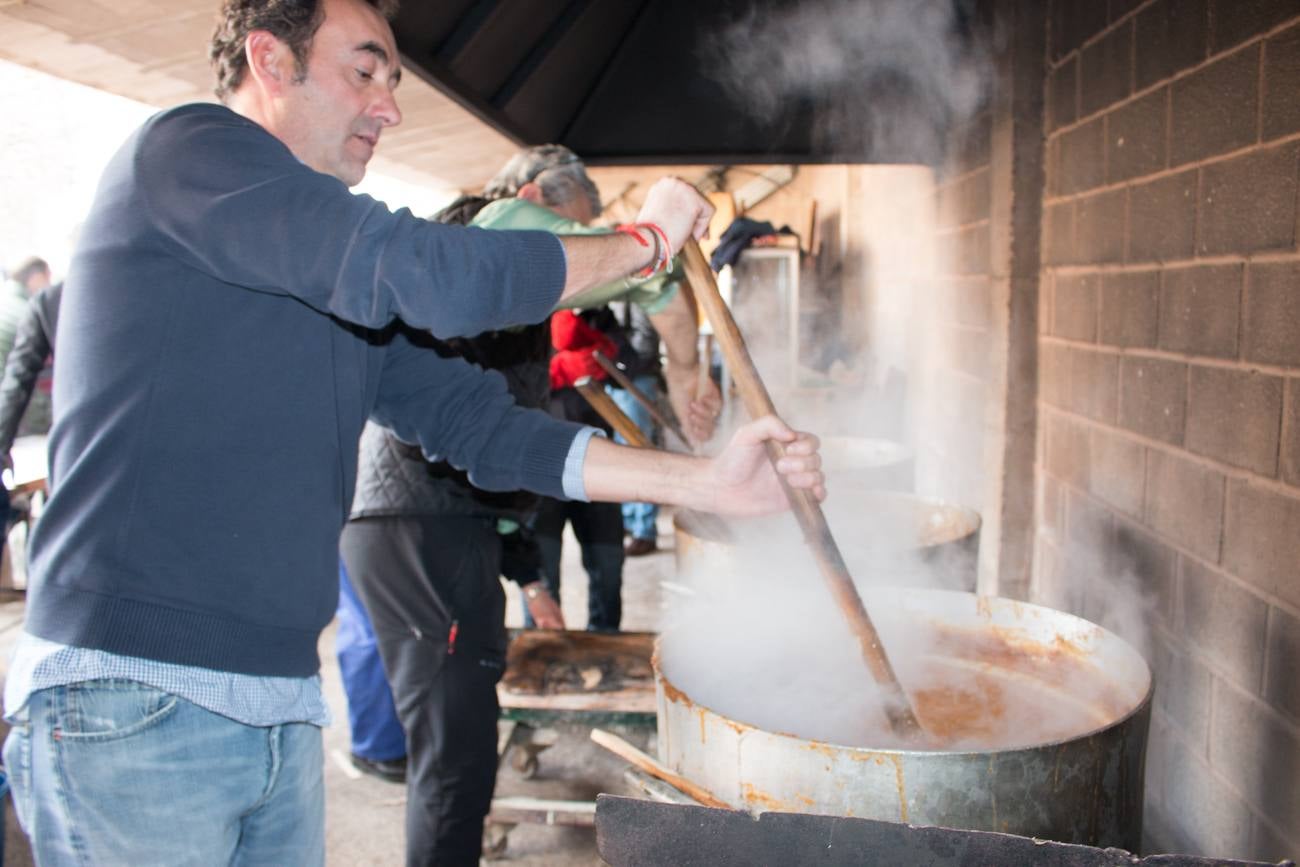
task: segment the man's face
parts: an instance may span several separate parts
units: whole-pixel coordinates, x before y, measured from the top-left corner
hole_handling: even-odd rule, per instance
[[[299,159],[316,170],[335,176],[351,187],[361,181],[384,127],[397,125],[402,118],[392,94],[400,78],[400,64],[391,27],[377,11],[360,0],[324,0],[324,18],[311,43],[305,79],[284,89],[275,131]]]

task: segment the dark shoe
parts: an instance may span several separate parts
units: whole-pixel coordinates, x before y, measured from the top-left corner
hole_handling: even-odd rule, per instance
[[[634,538],[627,545],[625,549],[625,555],[629,557],[637,557],[647,555],[658,551],[656,539]]]
[[[404,784],[406,780],[407,760],[405,756],[395,760],[379,761],[366,759],[355,754],[350,754],[351,763],[357,770],[385,781],[398,784]]]

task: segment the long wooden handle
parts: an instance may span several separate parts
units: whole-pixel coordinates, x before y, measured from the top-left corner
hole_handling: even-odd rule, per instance
[[[690,443],[681,427],[673,420],[664,415],[657,404],[639,388],[632,381],[616,363],[598,351],[593,351],[592,357],[609,375],[621,387],[643,406],[660,426],[670,431],[689,449]]]
[[[575,387],[599,415],[630,445],[641,448],[651,448],[652,444],[640,429],[614,402],[605,391],[602,385],[588,376],[575,381]]]
[[[733,806],[721,800],[697,784],[673,772],[658,761],[616,735],[600,729],[593,729],[590,734],[591,740],[648,773],[676,787],[705,806],[733,810]]]
[[[919,724],[854,584],[819,503],[809,490],[790,488],[778,474],[792,505],[792,509],[819,568],[858,642],[861,653],[875,680],[885,691],[885,711],[894,732],[911,738],[921,733]],[[730,311],[720,295],[712,270],[695,241],[689,239],[682,251],[682,259],[687,277],[712,326],[739,394],[751,416],[775,415],[775,408]],[[769,440],[766,444],[768,455],[774,465],[785,454],[781,444]]]

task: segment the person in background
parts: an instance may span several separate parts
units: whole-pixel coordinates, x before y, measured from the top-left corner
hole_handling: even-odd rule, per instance
[[[515,403],[498,377],[414,346],[390,328],[396,319],[444,338],[545,319],[560,300],[653,265],[705,230],[712,210],[696,191],[671,178],[651,186],[631,236],[562,237],[544,232],[479,232],[431,223],[353,193],[383,133],[402,119],[394,95],[402,70],[382,0],[226,0],[211,47],[220,104],[195,102],[150,117],[108,162],[65,280],[55,359],[56,421],[50,436],[51,497],[33,534],[25,621],[5,680],[6,762],[18,815],[39,864],[324,863],[321,726],[330,719],[321,692],[317,645],[337,605],[338,536],[355,486],[357,446],[365,420],[372,417],[424,451],[465,469],[478,487],[615,501],[636,494],[703,510],[740,514],[788,509],[781,480],[824,497],[816,440],[768,416],[742,428],[718,457],[706,459],[622,447]],[[768,438],[787,444],[775,469],[764,457]]]
[[[48,401],[50,386],[47,377],[51,370],[57,323],[63,288],[62,282],[41,288],[29,302],[17,326],[14,341],[5,361],[0,384],[0,456],[6,467],[12,467],[10,452],[17,436],[24,432],[25,417],[34,393],[43,393]],[[45,430],[34,430],[30,432],[43,433],[48,429],[48,421]]]
[[[0,379],[0,464],[12,473],[14,466],[11,452],[18,433],[46,433],[51,420],[51,403],[50,396],[53,348],[63,283],[43,286],[29,301],[17,327],[13,345],[4,361],[3,375]],[[0,507],[0,552],[8,542],[9,522],[15,518],[15,509],[6,492]],[[38,406],[33,399],[33,392],[42,398]]]
[[[51,273],[48,264],[38,257],[30,257],[14,268],[0,295],[0,365],[4,362],[14,344],[18,327],[27,311],[29,300],[51,284]]]
[[[7,281],[10,285],[10,292],[17,295],[25,300],[51,284],[52,276],[49,264],[42,258],[35,256],[31,256],[16,265],[9,274]]]
[[[558,599],[560,594],[563,529],[570,523],[581,550],[581,560],[588,577],[588,631],[618,632],[622,617],[621,594],[624,559],[622,511],[619,503],[579,503],[548,498],[540,503],[532,526],[541,554],[546,587]],[[559,418],[596,427],[611,435],[609,426],[574,387],[577,381],[587,376],[598,382],[607,381],[607,373],[592,357],[597,350],[611,360],[620,354],[612,334],[619,327],[608,307],[578,312],[559,310],[550,318],[553,354],[550,360],[551,414]]]
[[[16,342],[21,327],[29,317],[31,301],[35,295],[50,286],[51,274],[48,262],[38,257],[29,257],[14,268],[0,293],[0,369],[7,369],[9,357]],[[6,440],[0,453],[4,468],[13,469],[9,452],[32,391],[28,387],[21,406],[13,420],[14,431]],[[0,497],[0,552],[6,545],[12,510],[6,488],[4,497]],[[48,418],[49,403],[48,396],[44,403],[44,416]],[[39,365],[44,366],[44,355]]]
[[[340,546],[352,582],[369,616],[407,740],[407,855],[409,863],[477,864],[496,774],[496,682],[503,671],[506,642],[501,575],[520,585],[528,623],[559,630],[566,625],[555,596],[545,588],[539,548],[526,526],[539,498],[525,492],[493,493],[477,489],[464,474],[443,461],[433,461],[378,424],[369,424],[362,436],[357,490]],[[560,145],[545,145],[521,151],[487,184],[484,196],[464,196],[435,216],[436,221],[494,229],[543,229],[566,233],[599,231],[585,226],[600,209],[598,194],[578,157]],[[500,374],[520,405],[543,408],[549,400],[550,329],[545,321],[447,341],[414,334],[409,339],[432,353],[457,356]],[[676,347],[694,346],[694,311],[664,276],[646,280],[621,280],[560,303],[593,303],[614,295],[630,296],[664,322]],[[690,396],[710,433],[712,394],[697,402]],[[344,679],[351,707],[360,701]],[[677,363],[695,364],[679,352]]]
[[[615,302],[610,305],[619,322],[623,337],[618,361],[633,384],[642,394],[654,402],[662,392],[662,369],[660,361],[660,337],[653,324],[640,308],[625,302]],[[645,556],[657,551],[657,528],[658,506],[652,503],[628,502],[621,505],[623,528],[629,538],[624,554],[629,557]],[[649,410],[628,391],[611,382],[606,382],[606,390],[617,405],[652,442],[656,441],[656,426]],[[615,441],[621,443],[626,441],[616,433]],[[690,446],[684,442],[680,447]]]

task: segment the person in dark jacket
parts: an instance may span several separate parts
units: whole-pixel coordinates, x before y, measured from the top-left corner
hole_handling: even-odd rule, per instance
[[[496,707],[484,708],[472,701],[446,701],[446,692],[432,691],[432,700],[404,704],[405,713],[399,716],[390,678],[401,696],[409,692],[428,693],[418,682],[440,676],[439,671],[404,665],[413,656],[393,648],[410,640],[407,624],[418,622],[434,633],[451,628],[444,615],[452,608],[452,590],[445,586],[434,559],[391,559],[389,546],[370,546],[365,539],[379,527],[421,535],[436,531],[437,545],[446,551],[484,542],[476,533],[463,534],[465,518],[473,531],[495,518],[498,535],[490,538],[489,548],[499,548],[500,571],[520,584],[530,608],[547,628],[564,628],[562,613],[527,562],[537,560],[517,523],[536,499],[526,492],[493,493],[476,489],[465,474],[444,461],[432,461],[382,427],[371,425],[364,431],[359,460],[359,490],[353,504],[352,521],[344,530],[337,649],[349,714],[352,765],[361,771],[391,782],[407,783],[408,757],[402,715],[414,733],[416,761],[422,776],[411,782],[407,812],[423,815],[425,803],[439,798],[451,804],[446,812],[455,814],[468,796],[459,779],[482,780],[482,772],[450,780],[438,776],[428,779],[431,764],[425,757],[432,744],[425,734],[455,716],[468,717],[467,727],[496,718]],[[544,407],[546,395],[545,367],[546,327],[542,323],[443,341],[412,331],[408,337],[430,351],[463,358],[505,376],[509,390],[521,406]],[[429,825],[418,816],[408,818],[408,838],[421,857],[449,856],[448,836],[477,847],[482,829],[451,830],[457,823],[441,823],[431,839],[423,831]],[[464,195],[432,218],[439,222],[466,226],[490,199]],[[484,631],[467,621],[464,627],[470,644]],[[355,590],[345,564],[349,558],[360,577]],[[385,672],[381,646],[386,645],[392,672]],[[434,738],[434,742],[456,750],[466,746]],[[368,609],[373,609],[381,625],[377,635]],[[484,615],[489,624],[498,613],[492,605]],[[491,657],[492,669],[499,672],[501,659]],[[470,794],[475,806],[484,801]]]
[[[47,432],[50,421],[51,358],[63,283],[41,287],[30,300],[14,331],[12,346],[4,359],[4,372],[0,382],[0,461],[6,469],[13,470],[11,451],[18,432],[29,423],[27,410],[38,387],[43,397],[43,407],[31,433]],[[0,552],[5,547],[13,511],[7,493],[0,504]]]
[[[12,348],[5,360],[3,376],[0,380],[0,451],[6,466],[11,466],[10,453],[25,413],[42,377],[49,372],[63,287],[62,282],[42,288],[30,301],[24,317],[19,321]]]
[[[50,287],[51,272],[48,262],[33,255],[17,265],[0,289],[0,370],[4,367],[19,337],[19,332],[31,315],[30,301],[39,293]],[[4,546],[11,516],[10,504],[7,496],[0,499],[0,551]],[[48,430],[49,402],[48,391],[32,415],[40,415],[45,420],[39,433]],[[12,434],[0,455],[5,467],[13,469],[9,454],[14,434]],[[22,417],[22,410],[13,421],[15,432]],[[31,395],[30,389],[23,400],[25,409]],[[44,381],[48,388],[49,380],[48,375]]]
[[[26,311],[29,300],[51,284],[51,272],[48,264],[43,258],[32,256],[18,264],[0,288],[0,366],[14,344],[17,328]]]

